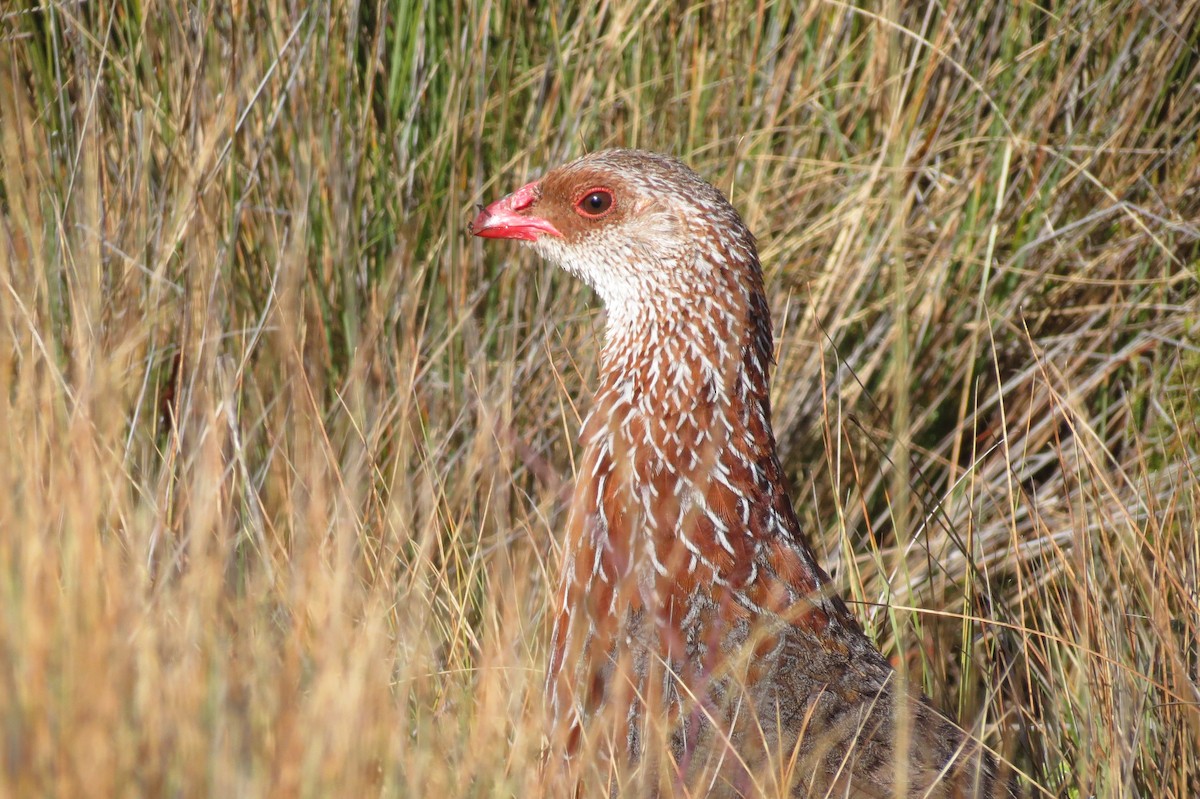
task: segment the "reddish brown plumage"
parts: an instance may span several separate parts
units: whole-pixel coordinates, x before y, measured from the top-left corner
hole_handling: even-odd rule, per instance
[[[597,398],[581,433],[583,454],[569,515],[547,681],[555,750],[568,757],[585,737],[621,763],[654,756],[653,736],[661,729],[673,759],[656,777],[719,794],[750,795],[763,788],[762,764],[793,764],[785,776],[794,795],[893,796],[901,772],[912,796],[973,796],[1002,792],[991,758],[925,701],[894,686],[894,673],[866,637],[816,562],[788,498],[770,423],[769,374],[773,346],[770,321],[754,239],[726,199],[682,163],[647,152],[616,150],[590,155],[558,168],[483,211],[471,226],[477,235],[528,240],[540,254],[593,285],[607,306],[608,320]],[[904,713],[911,745],[897,741],[896,712]]]

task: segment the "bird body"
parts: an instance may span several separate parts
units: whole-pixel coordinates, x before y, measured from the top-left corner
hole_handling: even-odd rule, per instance
[[[486,208],[471,226],[477,236],[526,240],[538,253],[594,287],[608,314],[598,390],[580,436],[583,451],[569,514],[546,680],[554,746],[568,758],[589,746],[617,762],[640,763],[666,749],[672,760],[649,769],[652,783],[702,784],[708,794],[759,795],[769,790],[801,796],[980,796],[1000,791],[992,760],[965,733],[905,687],[866,636],[816,561],[791,505],[772,430],[769,385],[773,348],[770,315],[754,238],[722,194],[676,159],[638,151],[612,150],[581,157]],[[782,764],[782,772],[763,777],[766,763]]]

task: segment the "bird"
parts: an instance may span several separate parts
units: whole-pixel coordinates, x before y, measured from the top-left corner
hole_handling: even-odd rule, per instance
[[[901,680],[858,623],[818,560],[796,517],[771,422],[770,373],[774,360],[772,321],[755,238],[725,195],[677,158],[639,150],[611,149],[580,156],[482,209],[468,228],[477,237],[519,241],[595,290],[607,313],[597,389],[582,428],[576,480],[568,509],[560,581],[555,595],[545,689],[551,757],[569,766],[588,752],[608,765],[606,785],[576,794],[834,797],[977,797],[1010,795],[994,755]],[[640,772],[641,784],[619,775]]]

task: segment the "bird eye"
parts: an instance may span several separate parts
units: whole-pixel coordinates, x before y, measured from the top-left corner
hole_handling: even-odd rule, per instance
[[[595,188],[584,193],[575,206],[578,213],[586,218],[598,219],[604,216],[612,209],[614,202],[613,194],[608,189]]]

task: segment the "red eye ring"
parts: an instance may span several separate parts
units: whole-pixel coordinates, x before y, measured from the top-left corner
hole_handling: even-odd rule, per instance
[[[615,206],[615,199],[611,190],[603,187],[592,187],[581,193],[574,203],[574,208],[579,215],[587,219],[596,220],[603,218],[611,212]]]

